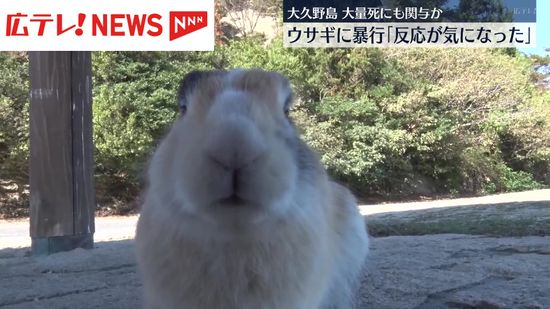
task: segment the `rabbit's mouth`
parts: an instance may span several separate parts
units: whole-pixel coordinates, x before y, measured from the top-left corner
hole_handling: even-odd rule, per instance
[[[245,200],[237,195],[238,194],[232,194],[231,196],[224,198],[222,198],[219,202],[220,205],[226,207],[239,207],[244,206],[247,204]]]
[[[262,207],[252,200],[249,200],[236,193],[233,193],[228,196],[218,199],[205,209],[209,218],[214,220],[217,224],[234,231],[235,228],[241,229],[247,227],[252,227],[261,222],[269,217],[269,211]]]

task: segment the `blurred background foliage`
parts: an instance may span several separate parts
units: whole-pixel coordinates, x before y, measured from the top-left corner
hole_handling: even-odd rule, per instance
[[[188,71],[201,69],[261,68],[278,71],[289,77],[295,89],[296,103],[292,113],[303,137],[320,155],[329,172],[338,180],[348,185],[363,199],[405,199],[422,197],[472,195],[535,189],[550,186],[550,96],[547,71],[539,70],[549,64],[548,58],[527,56],[509,49],[323,49],[284,49],[280,37],[268,41],[261,35],[248,34],[229,37],[224,31],[214,52],[93,52],[93,113],[98,209],[111,213],[128,213],[136,208],[135,201],[143,184],[143,174],[147,161],[155,146],[177,115],[176,90],[181,79]],[[28,204],[28,59],[25,53],[0,53],[0,217],[24,215]]]

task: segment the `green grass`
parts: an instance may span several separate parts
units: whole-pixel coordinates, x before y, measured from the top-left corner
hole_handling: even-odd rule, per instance
[[[373,236],[378,237],[402,235],[421,235],[451,233],[477,235],[503,236],[543,236],[550,235],[550,202],[530,202],[528,203],[512,203],[493,205],[482,205],[414,211],[386,214],[374,215],[367,217],[369,233]]]
[[[542,222],[534,220],[499,220],[492,219],[490,220],[484,220],[476,222],[465,222],[454,220],[447,220],[439,222],[381,222],[376,220],[370,221],[368,227],[370,235],[377,237],[404,235],[422,235],[452,233],[457,234],[485,235],[498,236],[543,236],[550,235],[550,220],[545,220]]]

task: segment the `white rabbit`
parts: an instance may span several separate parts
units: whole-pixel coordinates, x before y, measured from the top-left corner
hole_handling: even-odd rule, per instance
[[[299,137],[288,115],[291,93],[288,80],[278,73],[259,70],[235,70],[231,71],[193,72],[184,77],[180,93],[181,115],[159,146],[151,161],[148,173],[148,186],[137,229],[136,241],[138,265],[144,286],[145,308],[173,309],[288,309],[349,308],[353,306],[353,295],[368,249],[368,237],[364,220],[357,210],[355,198],[347,189],[329,180],[317,157]]]

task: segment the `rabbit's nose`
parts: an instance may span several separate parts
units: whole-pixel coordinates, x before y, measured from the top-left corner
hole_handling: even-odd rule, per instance
[[[206,139],[205,150],[205,154],[210,161],[223,167],[224,168],[234,172],[251,164],[266,152],[267,147],[258,129],[249,118],[234,114],[228,115],[224,118],[213,124],[213,127]]]

